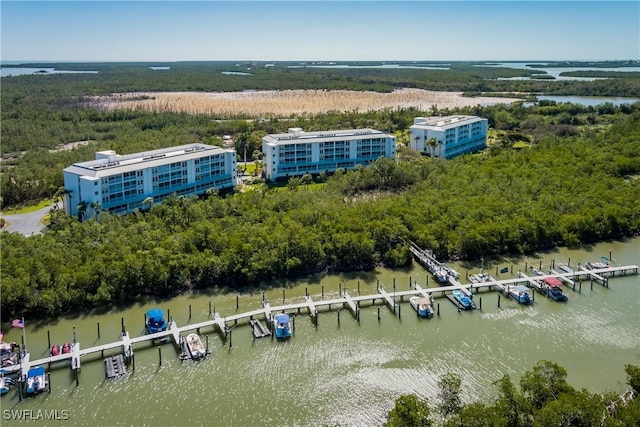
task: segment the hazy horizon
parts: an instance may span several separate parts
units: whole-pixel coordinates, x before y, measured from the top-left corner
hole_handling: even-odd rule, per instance
[[[635,60],[640,57],[640,2],[634,1],[400,1],[396,2],[378,1],[198,1],[1,1],[1,62],[151,62],[214,61],[251,62],[426,61],[432,62],[489,61],[590,61]]]

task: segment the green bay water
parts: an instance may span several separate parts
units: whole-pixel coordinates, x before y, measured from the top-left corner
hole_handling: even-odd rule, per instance
[[[477,305],[482,297],[483,310],[460,313],[446,298],[438,298],[440,317],[419,320],[407,301],[402,304],[400,320],[384,306],[369,307],[363,307],[359,324],[348,310],[334,310],[320,312],[317,327],[303,310],[295,319],[295,335],[285,343],[266,338],[254,340],[247,324],[241,323],[232,329],[232,347],[211,328],[201,330],[203,341],[208,337],[211,355],[201,362],[181,361],[173,343],[162,344],[162,366],[158,362],[158,345],[138,344],[135,348],[135,372],[124,378],[106,381],[100,354],[83,357],[78,388],[69,366],[61,365],[51,373],[52,391],[20,402],[14,389],[2,398],[2,425],[162,426],[175,425],[231,426],[277,425],[381,425],[399,394],[414,393],[435,403],[439,376],[449,371],[461,375],[464,401],[487,401],[497,394],[491,383],[507,372],[515,382],[540,359],[550,360],[566,368],[571,385],[597,392],[625,390],[624,364],[640,364],[640,276],[612,277],[609,288],[583,281],[581,294],[565,287],[570,302],[556,303],[537,294],[534,305],[527,308],[503,297],[498,309],[496,292],[479,292],[475,298]],[[261,308],[262,291],[238,294],[239,308],[236,312],[236,294],[188,294],[164,301],[153,301],[106,313],[93,313],[41,323],[26,321],[26,344],[33,360],[48,355],[47,330],[54,345],[73,340],[73,327],[82,348],[119,340],[121,317],[131,336],[144,335],[144,312],[155,306],[169,311],[179,326],[207,320],[209,300],[222,316]],[[397,290],[408,290],[410,278],[424,287],[438,286],[422,267],[414,263],[410,268],[399,270],[377,269],[373,272],[319,275],[289,283],[278,283],[264,292],[273,306],[281,304],[283,288],[286,303],[301,302],[307,290],[314,300],[321,300],[323,286],[326,299],[337,297],[340,286],[356,296],[359,284],[361,294],[374,294],[378,279],[391,294],[395,280]],[[495,268],[513,267],[513,273],[532,265],[546,270],[554,259],[557,264],[597,261],[611,252],[613,265],[640,265],[640,237],[622,242],[607,242],[578,250],[560,249],[516,259],[485,259],[483,263],[451,263],[462,275],[477,273],[481,267],[499,279],[514,277],[511,273],[495,275]],[[11,420],[6,410],[31,410],[30,419],[40,416],[68,411],[68,420]],[[3,325],[5,340],[20,342],[20,331]],[[97,335],[97,321],[100,325],[101,339]],[[189,304],[193,314],[189,321]]]

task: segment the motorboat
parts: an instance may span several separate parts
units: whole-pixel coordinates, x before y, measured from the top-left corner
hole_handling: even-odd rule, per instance
[[[193,359],[199,359],[206,356],[207,352],[205,347],[203,344],[201,339],[199,335],[195,333],[189,333],[185,339],[185,345],[188,352],[192,360]]]
[[[516,285],[518,286],[509,287],[509,295],[521,304],[526,305],[532,303],[532,299],[529,293],[529,288],[523,285]]]
[[[541,292],[549,297],[555,301],[568,301],[568,297],[562,290],[562,284],[560,280],[554,277],[546,277],[541,283]]]
[[[477,274],[473,274],[469,276],[469,280],[473,283],[477,283],[475,284],[489,282],[493,281],[493,279],[490,275],[483,273],[479,273]]]
[[[0,395],[6,394],[9,390],[11,385],[15,385],[15,381],[11,378],[5,377],[5,373],[4,370],[0,370]]]
[[[411,306],[415,309],[419,316],[424,318],[433,317],[434,313],[432,305],[430,298],[422,297],[418,296],[414,296],[409,299]]]
[[[274,318],[275,330],[275,334],[276,338],[281,339],[285,339],[290,338],[292,334],[291,319],[289,315],[283,313],[281,314],[277,314]]]
[[[153,308],[155,309],[150,309],[147,313],[146,327],[149,334],[151,334],[167,330],[167,324],[164,318],[164,314],[162,310],[158,308]]]
[[[461,291],[456,289],[452,291],[452,294],[455,299],[463,309],[468,310],[475,309],[475,305],[471,299]]]
[[[35,367],[30,369],[27,373],[26,384],[26,394],[36,394],[41,392],[47,390],[48,384],[46,373],[44,367]]]
[[[12,366],[18,364],[19,360],[19,354],[15,351],[19,346],[14,342],[6,342],[0,341],[0,365],[3,367],[7,367]]]
[[[565,273],[573,274],[576,272],[572,268],[566,265],[560,265],[559,264],[558,269]]]

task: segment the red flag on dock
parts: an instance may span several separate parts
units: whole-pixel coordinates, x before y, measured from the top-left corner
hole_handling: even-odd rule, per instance
[[[24,326],[24,321],[21,319],[14,319],[12,322],[12,327],[23,328]]]

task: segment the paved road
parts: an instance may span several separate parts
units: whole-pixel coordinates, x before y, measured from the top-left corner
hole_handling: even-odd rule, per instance
[[[8,225],[2,229],[4,231],[20,233],[27,236],[34,234],[38,234],[44,228],[44,224],[42,224],[41,220],[49,211],[53,205],[51,205],[36,211],[28,213],[11,215],[2,215]]]

